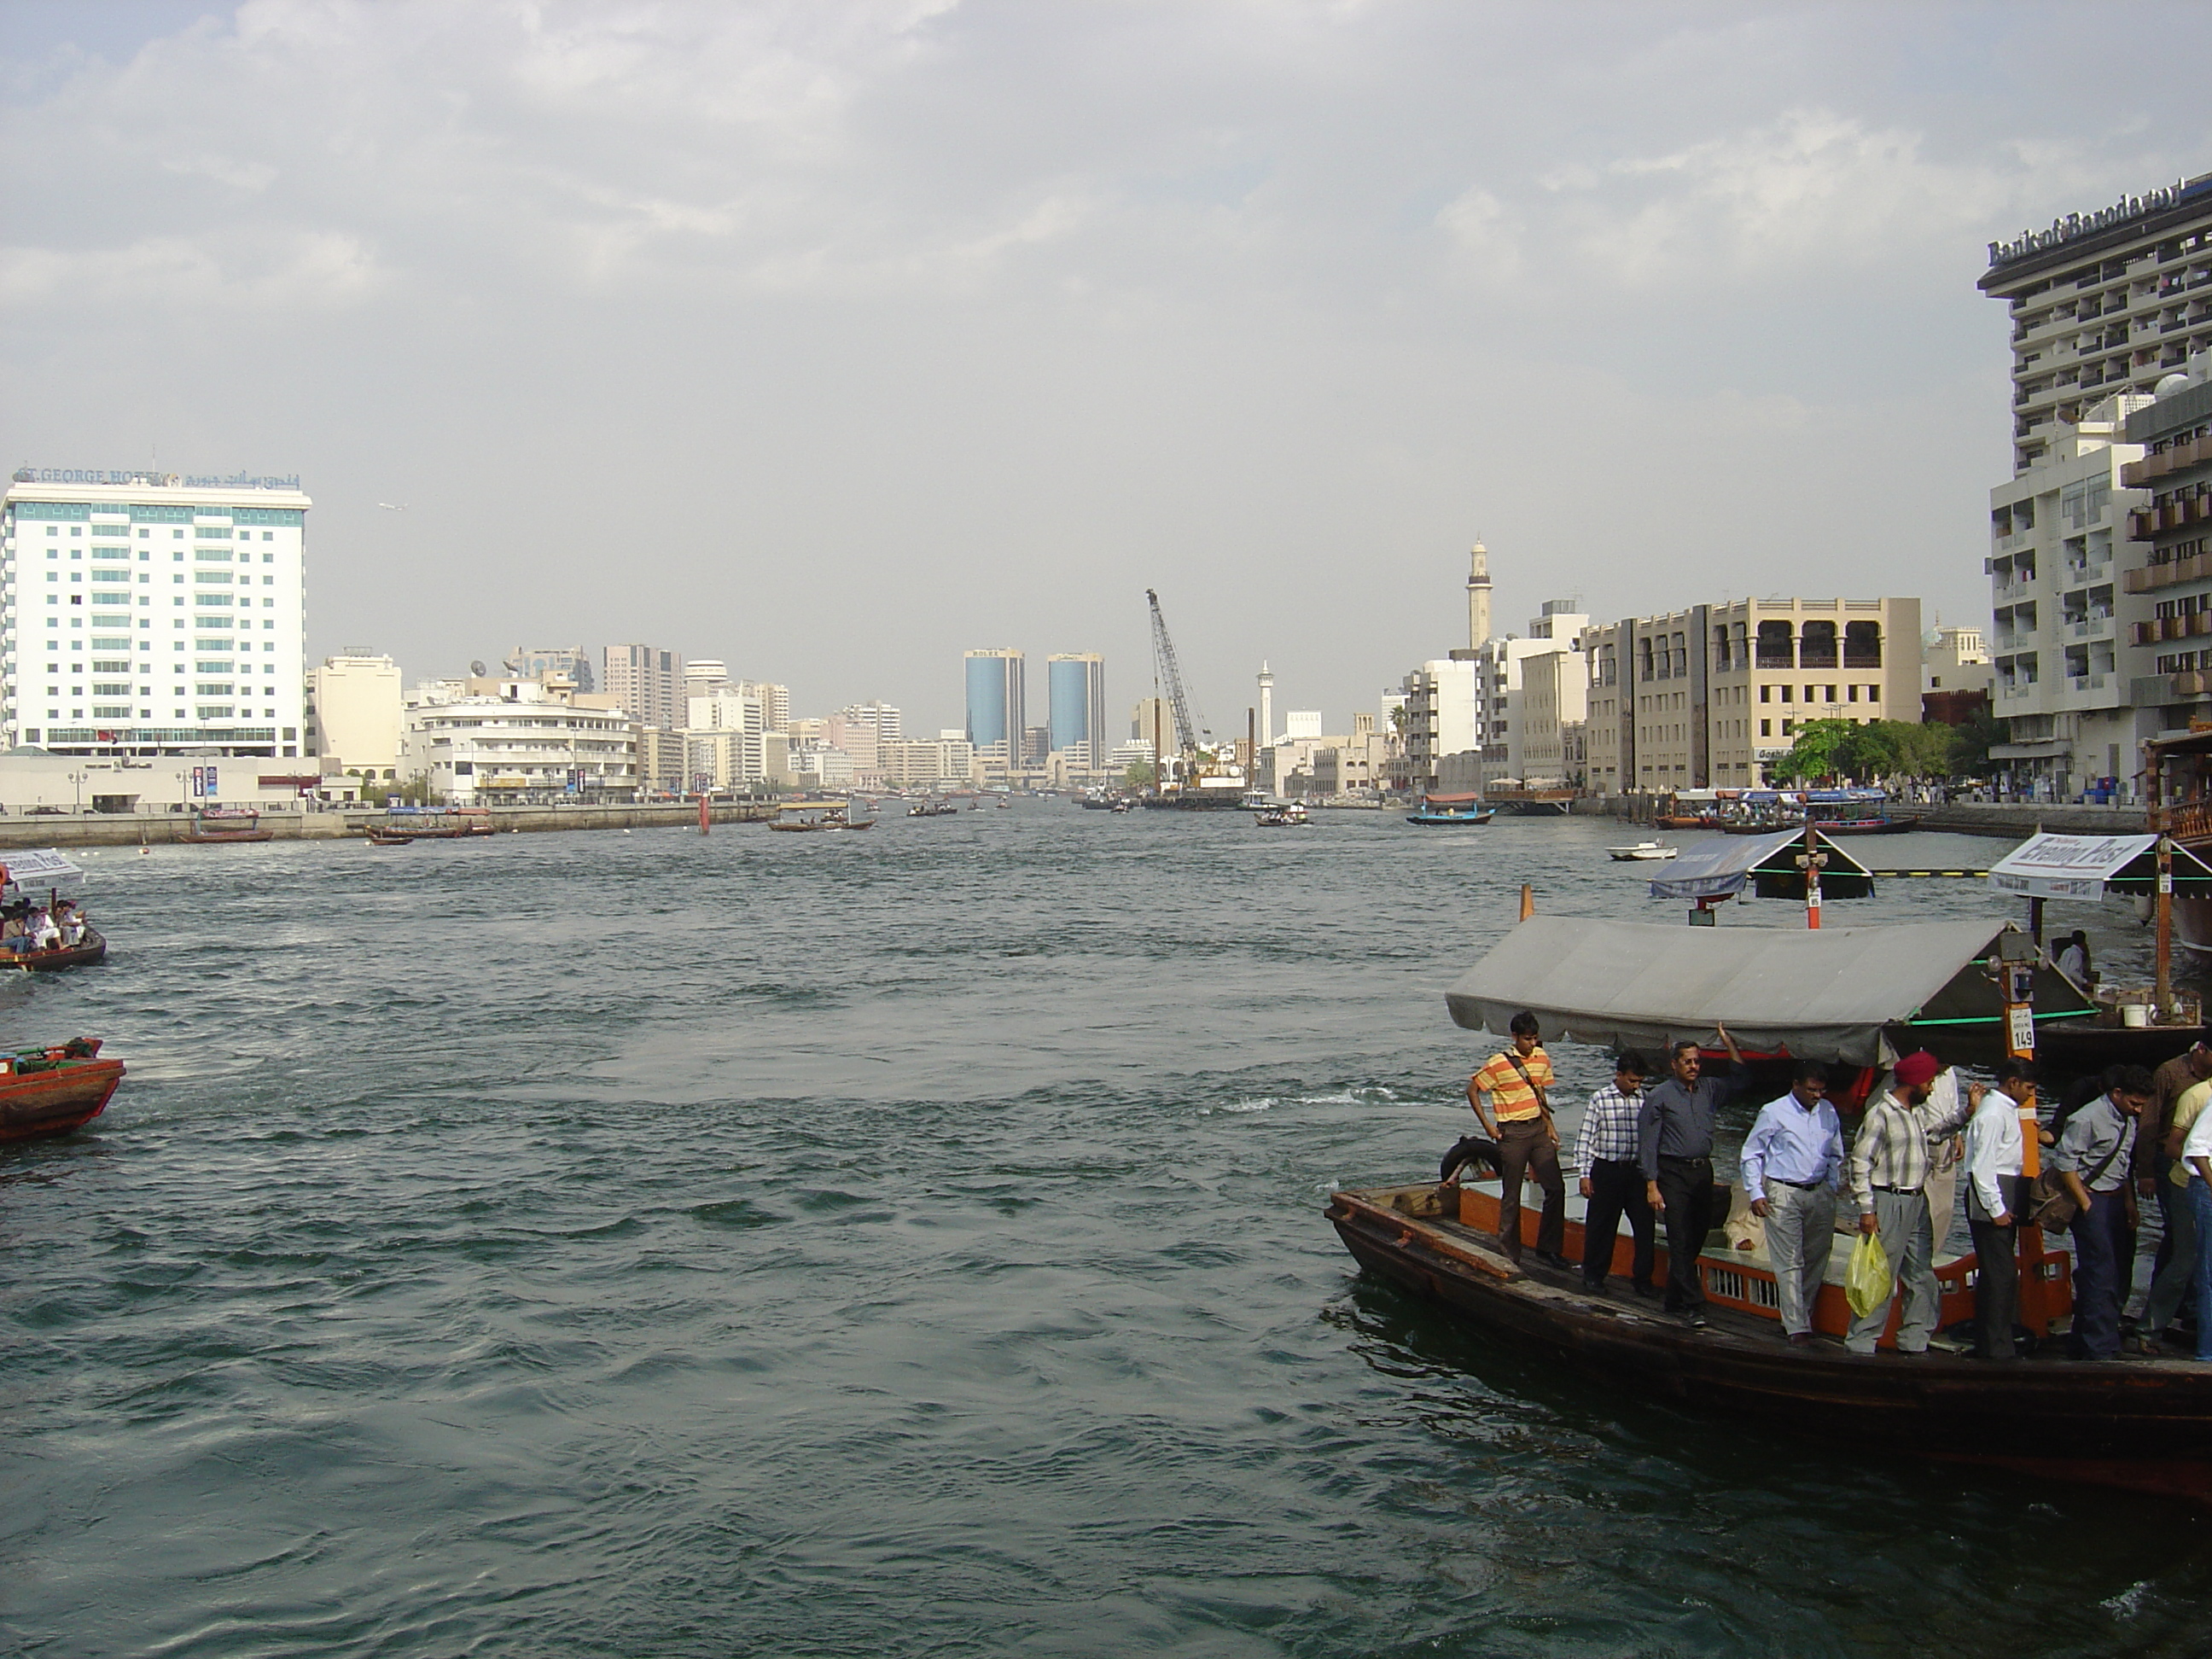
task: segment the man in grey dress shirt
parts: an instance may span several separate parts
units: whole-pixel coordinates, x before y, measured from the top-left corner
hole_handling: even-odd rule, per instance
[[[2137,1206],[2130,1176],[2129,1143],[2137,1119],[2150,1103],[2156,1086],[2145,1067],[2118,1067],[2107,1092],[2069,1117],[2048,1160],[2079,1208],[2071,1229],[2075,1254],[2073,1279],[2074,1314],[2068,1346],[2071,1358],[2096,1360],[2113,1358],[2120,1351],[2119,1313],[2123,1291],[2123,1266],[2132,1257]]]
[[[1711,1159],[1715,1119],[1719,1107],[1741,1091],[1743,1059],[1732,1036],[1717,1023],[1716,1032],[1738,1071],[1729,1082],[1702,1076],[1701,1043],[1689,1040],[1671,1045],[1668,1079],[1646,1091],[1638,1120],[1638,1154],[1651,1206],[1664,1214],[1669,1251],[1668,1279],[1662,1306],[1681,1315],[1693,1328],[1705,1326],[1704,1293],[1696,1262],[1713,1224],[1714,1208]]]
[[[1762,1109],[1741,1152],[1741,1173],[1752,1212],[1765,1222],[1767,1252],[1777,1286],[1779,1317],[1787,1340],[1800,1346],[1813,1343],[1812,1316],[1832,1252],[1838,1172],[1844,1156],[1840,1126],[1834,1107],[1826,1101],[1827,1070],[1817,1062],[1801,1061],[1796,1068],[1790,1091]]]

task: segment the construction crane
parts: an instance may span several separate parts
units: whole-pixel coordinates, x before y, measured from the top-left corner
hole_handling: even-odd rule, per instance
[[[1175,649],[1163,616],[1156,592],[1146,590],[1150,611],[1156,687],[1164,682],[1175,721],[1177,749],[1186,763],[1186,772],[1194,777],[1196,757],[1201,747],[1212,748],[1213,739],[1200,714],[1195,717],[1184,685]]]

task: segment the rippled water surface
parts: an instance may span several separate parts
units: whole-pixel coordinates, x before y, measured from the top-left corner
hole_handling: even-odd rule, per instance
[[[1510,922],[1523,879],[1554,909],[1676,920],[1601,851],[1619,825],[1502,820],[1485,831],[1417,831],[1376,814],[1328,814],[1303,831],[1025,802],[1018,809],[811,837],[744,829],[511,837],[471,846],[270,845],[95,855],[91,907],[115,945],[106,968],[0,992],[9,1042],[100,1033],[131,1073],[107,1115],[70,1139],[0,1152],[0,1650],[50,1655],[1862,1654],[2206,1652],[2207,1520],[2172,1504],[1898,1462],[1875,1447],[1758,1435],[1563,1379],[1357,1273],[1319,1212],[1328,1186],[1416,1176],[1458,1132],[1476,1042],[1443,1017],[1443,985]],[[1832,921],[2001,912],[1975,883],[1898,883]],[[2001,843],[1917,836],[1878,844],[1877,863],[1986,862]],[[2142,955],[2124,916],[2083,911],[2100,933],[2109,966]],[[1594,1085],[1600,1057],[1561,1046],[1568,1080]],[[1771,904],[1744,906],[1728,926],[1784,924]]]

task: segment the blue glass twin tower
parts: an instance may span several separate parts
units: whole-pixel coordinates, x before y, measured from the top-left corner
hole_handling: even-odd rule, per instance
[[[980,757],[996,752],[1011,766],[1020,767],[1031,758],[1024,750],[1034,747],[1026,722],[1024,655],[1015,650],[978,650],[965,653],[965,735]],[[1068,754],[1081,750],[1080,765],[1094,768],[1103,765],[1108,749],[1103,658],[1097,653],[1057,654],[1048,660],[1048,709],[1044,745],[1051,751]]]

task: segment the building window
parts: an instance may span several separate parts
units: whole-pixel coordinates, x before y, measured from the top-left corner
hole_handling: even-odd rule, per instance
[[[1859,686],[1855,684],[1847,686],[1847,701],[1854,702],[1857,702],[1859,697]]]
[[[1795,722],[1790,720],[1784,720],[1781,724],[1781,731],[1784,737],[1793,736]]]
[[[1793,702],[1795,688],[1788,684],[1780,687],[1780,701],[1785,704]]]

